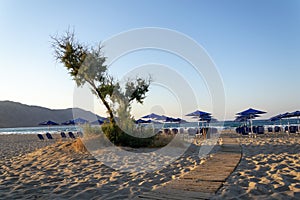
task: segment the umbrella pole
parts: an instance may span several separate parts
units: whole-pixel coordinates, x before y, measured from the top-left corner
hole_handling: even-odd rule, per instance
[[[252,136],[254,137],[253,133],[252,120],[251,118],[250,121],[250,127]]]

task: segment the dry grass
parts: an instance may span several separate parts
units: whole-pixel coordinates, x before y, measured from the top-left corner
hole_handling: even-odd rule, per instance
[[[77,152],[88,152],[88,151],[83,143],[80,138],[77,138],[72,144],[72,148]]]

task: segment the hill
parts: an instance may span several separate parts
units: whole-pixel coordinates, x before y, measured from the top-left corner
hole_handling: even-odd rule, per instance
[[[19,103],[10,101],[0,101],[0,128],[19,127],[33,127],[38,126],[38,124],[44,121],[51,120],[60,123],[67,121],[74,118],[73,113],[77,113],[75,114],[75,118],[80,117],[85,119],[89,121],[93,121],[96,120],[96,115],[89,111],[84,110],[79,108],[57,109],[51,109],[43,107],[36,106],[32,106]]]

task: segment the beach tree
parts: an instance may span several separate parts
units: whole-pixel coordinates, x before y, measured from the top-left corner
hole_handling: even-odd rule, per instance
[[[76,83],[78,87],[82,86],[87,83],[90,87],[92,92],[98,97],[106,108],[111,126],[116,127],[117,125],[114,115],[120,115],[121,118],[130,118],[131,104],[135,101],[142,104],[149,89],[151,78],[147,79],[137,78],[133,80],[129,80],[125,83],[125,87],[121,87],[119,81],[114,77],[108,73],[108,67],[106,63],[106,58],[104,55],[103,49],[101,45],[91,46],[86,45],[78,41],[75,37],[74,32],[66,31],[65,34],[58,36],[52,36],[52,47],[54,50],[54,57],[64,65],[73,79]],[[116,141],[117,137],[115,136],[112,140]]]

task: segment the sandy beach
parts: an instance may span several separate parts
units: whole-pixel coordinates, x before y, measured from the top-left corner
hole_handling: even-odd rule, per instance
[[[268,136],[264,135],[254,138],[243,137],[239,139],[242,149],[243,155],[241,161],[236,169],[227,180],[223,187],[219,190],[215,199],[300,199],[300,159],[299,155],[300,151],[300,139],[299,135],[292,134],[289,136],[285,133],[283,134],[269,134]]]
[[[140,193],[152,190],[160,185],[188,172],[200,163],[197,146],[193,145],[189,150],[189,154],[184,155],[170,164],[158,170],[151,172],[137,173],[123,172],[117,171],[105,165],[96,159],[87,152],[76,151],[76,143],[70,140],[64,141],[57,139],[54,141],[39,141],[36,135],[1,135],[1,149],[0,174],[0,199],[127,199],[133,198]],[[54,138],[59,138],[55,135]]]
[[[36,135],[0,135],[1,152],[0,150],[0,199],[131,199],[141,194],[155,189],[190,172],[197,166],[205,162],[204,158],[200,159],[198,155],[199,146],[192,145],[184,155],[162,168],[149,172],[126,172],[113,169],[96,159],[88,152],[79,151],[74,141],[70,140],[63,141],[54,135],[54,140],[39,141]],[[237,137],[242,147],[243,155],[241,161],[234,172],[229,176],[223,187],[219,189],[213,199],[300,199],[300,136],[294,136],[278,135],[262,136],[255,138],[241,137],[232,133],[232,137]],[[131,162],[127,157],[125,162]],[[139,161],[142,166],[143,161]]]

